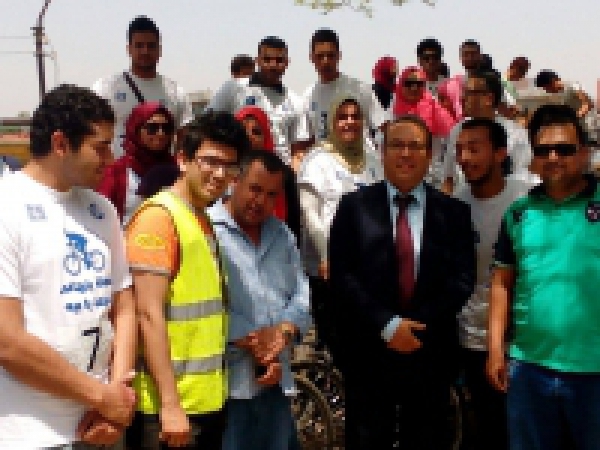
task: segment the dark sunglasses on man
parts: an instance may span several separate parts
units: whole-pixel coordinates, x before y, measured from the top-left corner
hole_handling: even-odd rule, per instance
[[[174,128],[172,124],[166,123],[145,123],[142,127],[149,135],[153,135],[157,134],[161,129],[163,133],[168,135],[173,134]]]
[[[541,157],[545,158],[549,156],[552,151],[554,151],[556,155],[562,157],[573,156],[577,151],[578,146],[576,144],[560,143],[555,144],[546,144],[536,145],[532,147],[533,155],[537,157]]]

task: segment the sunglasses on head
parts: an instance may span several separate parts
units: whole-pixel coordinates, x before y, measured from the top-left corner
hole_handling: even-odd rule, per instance
[[[161,129],[165,134],[171,134],[174,132],[174,128],[172,124],[166,123],[147,123],[142,126],[145,130],[146,130],[148,134],[153,135],[157,134]]]
[[[557,144],[553,144],[537,145],[532,147],[533,152],[534,156],[539,157],[548,157],[553,150],[558,156],[564,157],[574,155],[577,151],[578,146],[575,144],[559,143]]]
[[[425,85],[425,81],[421,80],[409,79],[403,81],[403,86],[407,88],[418,87],[424,87]]]

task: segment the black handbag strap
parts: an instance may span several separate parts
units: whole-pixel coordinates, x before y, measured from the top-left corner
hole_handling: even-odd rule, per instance
[[[124,71],[123,74],[125,80],[133,92],[135,96],[139,103],[144,103],[145,101],[143,94],[141,92],[131,77],[128,72]]]

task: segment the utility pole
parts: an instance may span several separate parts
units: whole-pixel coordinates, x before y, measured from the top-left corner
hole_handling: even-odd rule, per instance
[[[36,49],[35,54],[37,61],[40,95],[40,99],[44,97],[46,91],[45,80],[45,74],[43,44],[44,33],[43,20],[45,14],[51,1],[52,0],[46,0],[40,13],[35,27],[31,27],[34,33]]]

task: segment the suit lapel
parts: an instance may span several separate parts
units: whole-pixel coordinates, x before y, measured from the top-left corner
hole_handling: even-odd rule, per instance
[[[439,261],[436,261],[435,242],[442,231],[443,221],[443,212],[440,210],[439,203],[441,193],[437,192],[434,188],[426,184],[425,186],[426,194],[426,201],[424,215],[424,221],[421,244],[421,250],[419,258],[419,266],[415,289],[415,294],[419,291],[422,284],[426,282],[428,273]]]

